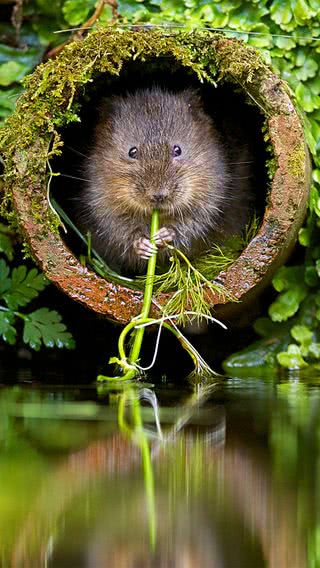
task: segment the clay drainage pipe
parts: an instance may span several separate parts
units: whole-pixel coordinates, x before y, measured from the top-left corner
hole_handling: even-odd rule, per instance
[[[263,220],[259,231],[229,269],[219,274],[219,280],[234,297],[241,301],[237,308],[243,309],[270,281],[275,271],[286,259],[291,251],[305,215],[310,182],[310,167],[302,123],[285,83],[264,63],[258,52],[235,39],[229,39],[222,34],[122,30],[110,29],[93,32],[83,40],[69,44],[57,58],[39,66],[28,79],[25,93],[19,99],[16,110],[4,130],[4,144],[2,150],[6,163],[5,181],[8,199],[12,201],[19,228],[34,257],[48,278],[68,295],[94,311],[120,323],[125,323],[140,312],[142,292],[107,281],[83,266],[62,240],[47,200],[47,160],[60,151],[61,141],[59,129],[74,119],[86,84],[103,75],[116,77],[132,58],[145,64],[148,58],[170,58],[199,77],[214,73],[214,79],[241,87],[248,97],[265,115],[266,136],[273,156],[274,169]],[[212,306],[223,307],[224,299],[212,296]],[[165,303],[168,296],[162,295],[160,302]],[[233,307],[226,302],[226,311]]]

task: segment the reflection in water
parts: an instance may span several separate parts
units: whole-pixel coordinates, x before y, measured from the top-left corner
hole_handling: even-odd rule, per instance
[[[148,408],[133,407],[139,398],[127,396],[122,408],[122,432],[118,432],[106,422],[78,420],[74,441],[59,447],[59,438],[52,441],[52,423],[61,422],[64,433],[71,427],[70,420],[47,420],[36,417],[35,394],[32,401],[34,416],[30,418],[30,407],[24,403],[6,404],[3,408],[11,407],[11,413],[3,423],[7,447],[3,449],[1,461],[4,468],[10,462],[12,471],[23,471],[29,454],[29,477],[33,482],[24,486],[24,509],[12,524],[7,543],[1,540],[3,567],[58,568],[256,568],[307,568],[306,547],[297,525],[296,503],[290,491],[275,484],[270,463],[263,452],[250,447],[237,429],[228,426],[228,410],[207,400],[212,393],[200,389],[183,407],[161,409],[162,437],[156,437],[157,429],[152,428],[152,437],[147,438],[142,425],[142,418],[148,432],[154,419]],[[143,476],[142,456],[146,449],[146,443],[152,462],[152,483]],[[150,541],[150,526],[153,522],[148,491],[153,493],[157,529],[154,547]],[[0,491],[17,491],[17,479],[2,479]],[[101,406],[96,405],[97,416],[101,414]],[[82,449],[76,449],[78,435]]]

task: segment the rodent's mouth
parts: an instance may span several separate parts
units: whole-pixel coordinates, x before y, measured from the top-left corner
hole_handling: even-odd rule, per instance
[[[173,207],[172,203],[167,203],[169,202],[164,203],[160,203],[155,200],[153,201],[149,201],[148,203],[144,204],[138,205],[140,211],[145,214],[148,215],[152,214],[152,210],[156,209],[163,213],[174,215],[175,208]]]

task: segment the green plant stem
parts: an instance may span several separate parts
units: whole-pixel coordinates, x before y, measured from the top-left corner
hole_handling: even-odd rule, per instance
[[[8,312],[13,314],[18,317],[25,320],[27,317],[27,315],[23,314],[20,312],[19,312],[12,310],[11,309],[4,306],[0,306],[0,311]]]
[[[124,367],[131,364],[127,362],[125,350],[125,341],[126,337],[132,328],[146,324],[161,325],[170,331],[179,341],[181,345],[187,352],[191,358],[194,364],[197,373],[201,372],[202,365],[202,361],[198,353],[191,344],[181,332],[171,324],[165,321],[161,318],[157,319],[151,318],[146,318],[143,320],[139,318],[139,321],[133,321],[128,324],[124,329],[120,335],[118,343],[118,348],[121,361]],[[215,374],[211,369],[210,370],[210,374]],[[130,372],[130,368],[128,372]]]
[[[143,304],[140,318],[143,319],[148,318],[152,301],[153,287],[156,265],[157,253],[155,252],[148,261],[146,282],[145,286]],[[134,341],[130,353],[129,360],[131,364],[136,362],[139,359],[141,347],[145,330],[143,327],[136,330],[134,336]],[[159,211],[155,209],[152,215],[150,231],[150,240],[154,245],[154,237],[159,228]]]
[[[133,379],[138,373],[137,361],[139,360],[142,343],[145,330],[144,324],[150,324],[161,325],[168,329],[175,335],[194,363],[196,375],[204,372],[211,375],[214,374],[205,363],[197,352],[179,330],[162,318],[156,319],[149,317],[152,300],[156,263],[157,253],[155,252],[148,261],[147,271],[142,309],[139,316],[127,324],[120,334],[118,342],[118,347],[119,359],[115,359],[125,373],[114,377],[99,375],[96,380],[103,381],[107,380],[116,381],[128,381]],[[154,243],[154,237],[159,228],[159,212],[154,209],[152,217],[150,231],[150,240]],[[126,356],[125,345],[128,334],[134,329],[134,337],[132,346],[129,357]],[[192,266],[188,259],[179,251],[188,266]],[[207,280],[203,277],[204,284]]]
[[[134,378],[139,370],[135,366],[135,364],[139,358],[145,329],[142,327],[135,330],[132,348],[131,348],[128,363],[127,361],[124,348],[124,340],[130,330],[148,318],[152,302],[153,286],[156,266],[157,252],[154,252],[148,261],[147,272],[142,308],[141,313],[138,318],[128,324],[121,333],[119,338],[118,345],[120,358],[124,366],[130,367],[124,375],[115,377],[107,377],[103,375],[100,375],[96,378],[101,381],[104,380],[130,380]],[[154,208],[151,220],[150,235],[150,240],[154,245],[154,237],[159,228],[159,211]]]
[[[106,277],[106,274],[118,282],[127,284],[128,282],[132,283],[134,279],[122,276],[112,270],[106,264],[104,260],[92,247],[91,236],[85,237],[78,229],[62,208],[59,205],[55,199],[51,196],[51,205],[56,213],[63,221],[67,226],[71,228],[88,249],[88,259],[92,265],[95,269],[101,276]],[[106,268],[105,272],[101,271],[100,265]]]

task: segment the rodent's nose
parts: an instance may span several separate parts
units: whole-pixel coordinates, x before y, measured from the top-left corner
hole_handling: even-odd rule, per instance
[[[164,202],[166,198],[167,194],[165,192],[159,191],[161,192],[154,193],[151,197],[151,201],[156,204],[160,204]]]

